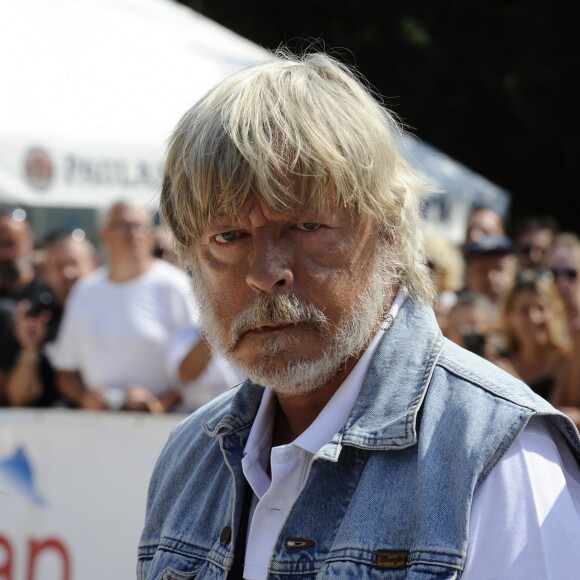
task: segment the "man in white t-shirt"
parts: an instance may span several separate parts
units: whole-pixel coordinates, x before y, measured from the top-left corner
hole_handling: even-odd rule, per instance
[[[119,201],[108,212],[99,234],[107,255],[107,265],[79,282],[71,292],[57,339],[48,353],[57,372],[58,387],[62,395],[74,404],[85,409],[116,409],[164,412],[172,409],[181,401],[175,374],[168,365],[169,345],[173,337],[196,322],[188,275],[165,261],[154,258],[152,254],[153,242],[151,216],[147,210]]]

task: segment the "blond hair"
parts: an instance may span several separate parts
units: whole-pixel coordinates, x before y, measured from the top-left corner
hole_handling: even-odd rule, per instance
[[[462,289],[465,263],[461,252],[457,246],[448,240],[436,234],[427,234],[426,239],[426,249],[428,261],[432,266],[439,278],[436,283],[440,291],[452,291],[456,292]]]
[[[570,250],[574,253],[576,258],[580,258],[580,238],[573,232],[561,232],[555,236],[555,237],[548,253],[548,257],[554,254],[555,250],[562,247]]]
[[[531,270],[523,270],[519,274],[514,285],[507,294],[501,308],[505,336],[508,353],[514,354],[522,347],[509,324],[509,319],[514,307],[516,299],[520,294],[528,292],[540,297],[550,309],[550,315],[546,320],[546,328],[550,346],[564,354],[569,350],[569,346],[566,334],[566,319],[565,310],[556,287],[550,274]]]
[[[176,252],[186,266],[195,263],[193,245],[213,218],[220,214],[235,216],[249,198],[255,196],[276,212],[289,212],[297,207],[322,212],[333,205],[351,209],[353,216],[369,217],[377,222],[384,237],[393,249],[395,278],[392,283],[406,286],[410,294],[432,303],[433,290],[426,265],[420,209],[421,198],[429,188],[413,171],[396,146],[402,131],[394,118],[348,68],[325,54],[309,54],[301,57],[278,51],[272,60],[243,70],[227,78],[215,87],[183,116],[170,138],[160,204],[160,214],[173,233]]]

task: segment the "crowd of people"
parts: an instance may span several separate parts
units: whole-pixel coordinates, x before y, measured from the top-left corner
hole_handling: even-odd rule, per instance
[[[96,410],[119,410],[161,413],[172,411],[190,412],[244,378],[222,359],[211,355],[202,336],[187,274],[176,265],[164,231],[154,224],[148,210],[120,200],[104,214],[99,229],[99,241],[105,256],[102,264],[96,247],[78,230],[53,232],[41,244],[35,243],[33,230],[21,212],[6,211],[0,214],[0,392],[0,406],[67,407]]]
[[[62,406],[89,409],[113,409],[154,412],[193,411],[245,377],[221,358],[213,357],[204,341],[187,274],[178,266],[165,227],[154,225],[148,210],[118,201],[103,216],[98,238],[107,259],[100,266],[98,249],[79,231],[55,231],[39,245],[27,220],[6,210],[0,218],[0,405],[41,407]],[[427,240],[428,265],[438,293],[436,316],[445,337],[504,368],[580,424],[580,241],[574,233],[560,231],[553,218],[532,217],[521,221],[510,236],[503,218],[490,207],[476,207],[469,213],[463,242],[458,245],[432,233]]]
[[[468,218],[464,242],[459,247],[432,235],[428,242],[429,266],[439,294],[436,312],[441,329],[447,338],[491,361],[523,381],[535,392],[571,417],[578,426],[580,418],[580,240],[573,232],[561,232],[556,221],[549,217],[528,217],[517,223],[510,236],[502,217],[491,208],[477,207],[472,210]]]

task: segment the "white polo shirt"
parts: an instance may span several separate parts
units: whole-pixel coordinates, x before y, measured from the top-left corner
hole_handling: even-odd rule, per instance
[[[567,580],[580,571],[580,469],[560,434],[545,419],[533,418],[517,440],[476,492],[472,508],[468,554],[462,580],[520,580],[557,578]],[[388,330],[406,295],[398,294],[385,322],[351,372],[309,428],[290,444],[271,448],[275,403],[275,394],[266,388],[246,445],[242,465],[244,474],[254,493],[250,513],[244,569],[244,579],[259,580],[267,578],[268,564],[279,534],[306,480],[314,456],[344,425],[353,408],[372,357],[384,332]],[[268,477],[268,462],[272,476]]]

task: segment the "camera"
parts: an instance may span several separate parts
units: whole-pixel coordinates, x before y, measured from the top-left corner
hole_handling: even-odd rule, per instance
[[[478,333],[469,333],[462,336],[463,340],[463,344],[466,349],[478,355],[483,356],[486,339],[485,335]]]

